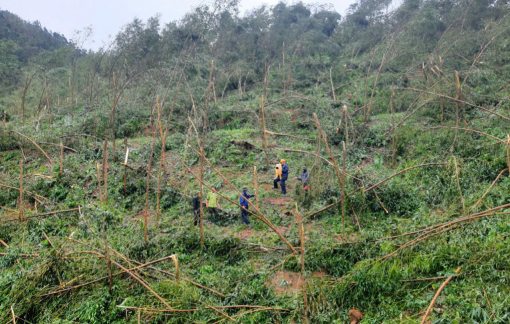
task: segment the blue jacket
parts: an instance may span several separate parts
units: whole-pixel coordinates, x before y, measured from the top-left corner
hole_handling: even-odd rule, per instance
[[[240,205],[247,209],[248,209],[249,205],[247,199],[254,197],[254,195],[251,195],[246,192],[243,192],[241,197],[240,198]]]
[[[302,173],[301,177],[298,177],[298,180],[302,181],[304,184],[305,185],[307,184],[308,178],[309,175],[307,171],[306,171]]]
[[[281,178],[282,180],[286,180],[288,177],[288,175],[289,169],[287,164],[286,164],[282,166],[282,174]]]

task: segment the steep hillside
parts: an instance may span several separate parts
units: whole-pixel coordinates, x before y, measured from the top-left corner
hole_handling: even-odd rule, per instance
[[[509,186],[510,6],[500,1],[369,1],[358,1],[344,18],[324,6],[281,3],[273,7],[260,7],[240,17],[236,1],[217,1],[196,8],[181,20],[161,26],[157,16],[145,22],[135,20],[119,32],[112,47],[93,54],[59,49],[48,51],[42,70],[28,63],[20,85],[0,98],[5,111],[0,144],[0,314],[2,322],[55,323],[358,323],[400,323],[507,323],[510,315]],[[192,197],[207,198],[214,187],[218,190],[218,217],[203,204],[195,226]],[[288,165],[287,195],[273,188],[275,165],[283,158]],[[244,186],[251,195],[247,214],[249,226],[241,218],[240,196]],[[306,193],[298,178],[304,166],[309,174]]]

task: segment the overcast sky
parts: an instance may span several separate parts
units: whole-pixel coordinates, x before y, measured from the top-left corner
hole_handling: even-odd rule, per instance
[[[92,26],[94,34],[89,42],[83,45],[86,48],[96,49],[102,46],[103,42],[108,40],[109,36],[115,36],[122,26],[128,23],[137,17],[145,21],[148,18],[157,14],[161,14],[161,21],[165,23],[179,19],[194,7],[208,0],[79,0],[0,0],[0,9],[9,11],[16,14],[25,20],[32,21],[38,20],[46,29],[62,34],[70,40],[73,36],[75,30],[82,30],[88,26]],[[323,3],[330,4],[343,16],[348,6],[356,0],[304,0],[303,3]],[[277,4],[279,0],[240,0],[242,14],[264,3],[271,5]],[[286,1],[291,4],[296,1]]]

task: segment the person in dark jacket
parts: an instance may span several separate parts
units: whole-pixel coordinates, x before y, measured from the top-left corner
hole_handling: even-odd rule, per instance
[[[197,191],[195,196],[192,201],[193,207],[194,222],[194,226],[196,226],[199,224],[200,214],[200,193]]]
[[[306,193],[308,189],[308,179],[309,175],[307,169],[308,168],[304,166],[303,168],[302,166],[302,173],[300,177],[298,177],[294,178],[302,182],[303,184],[303,188]]]
[[[247,193],[248,188],[247,187],[243,187],[242,190],[242,194],[239,201],[241,206],[241,211],[243,220],[246,225],[250,225],[250,223],[248,219],[247,211],[249,207],[249,204],[247,200],[248,199],[256,196],[252,195],[251,195]]]
[[[285,196],[286,194],[286,188],[285,183],[288,177],[289,170],[288,165],[287,165],[285,160],[281,158],[280,162],[282,166],[281,174],[280,178],[278,177],[274,179],[274,188],[277,188],[277,183],[279,182],[281,183],[282,195]]]

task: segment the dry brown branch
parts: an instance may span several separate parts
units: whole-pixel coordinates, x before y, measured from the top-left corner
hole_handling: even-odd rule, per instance
[[[431,302],[426,312],[425,313],[421,322],[421,324],[424,324],[426,321],[429,313],[436,301],[439,296],[444,288],[454,277],[455,276],[450,276],[441,286],[438,290]],[[457,275],[460,273],[461,269],[461,267],[460,267],[455,271],[455,275]]]
[[[9,131],[20,136],[26,139],[32,143],[39,151],[43,153],[46,158],[47,158],[50,163],[50,164],[54,164],[53,163],[51,159],[45,151],[36,143],[31,139],[25,135],[22,134],[16,131],[13,130]]]

